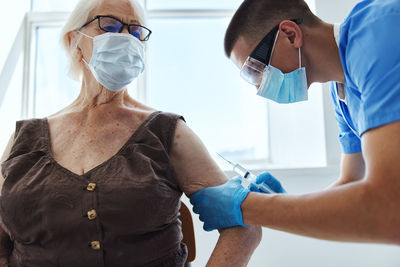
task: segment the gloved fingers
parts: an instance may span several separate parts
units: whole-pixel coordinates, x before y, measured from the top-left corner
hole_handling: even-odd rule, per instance
[[[204,216],[201,214],[199,214],[199,220],[204,223],[205,221],[204,220]]]
[[[264,183],[268,185],[274,192],[279,193],[286,193],[286,191],[282,186],[280,182],[273,176],[268,172],[263,172],[265,173],[262,173],[257,177],[256,182],[257,184]]]
[[[241,210],[241,204],[250,191],[242,187],[242,181],[241,177],[235,177],[224,184],[219,186],[206,188],[199,191],[190,196],[190,201],[193,206],[193,212],[200,215],[199,217],[200,221],[204,222],[203,229],[207,231],[211,231],[215,229],[220,229],[239,225],[243,225],[243,222]]]
[[[279,180],[278,180],[274,177],[271,178],[271,179],[267,181],[267,183],[271,188],[272,189],[277,193],[287,193],[286,191],[281,184]]]
[[[200,210],[198,203],[199,202],[195,200],[197,199],[194,199],[190,198],[190,203],[191,203],[193,207],[192,209],[194,213],[199,214]]]
[[[204,222],[203,229],[208,232],[215,230],[215,228],[214,228],[209,225],[205,223]]]
[[[198,214],[199,214],[199,219],[203,224],[203,229],[208,232],[209,232],[215,229],[216,228],[211,227],[207,220],[206,219],[207,215],[206,217],[203,213],[199,213],[195,212]],[[205,210],[203,209],[202,209],[203,211]]]
[[[198,191],[190,196],[190,203],[195,207],[204,203],[205,199],[207,199],[206,196],[207,196],[207,192],[209,192],[214,187],[209,187]]]
[[[200,213],[200,209],[199,209],[198,205],[194,205],[192,202],[193,208],[194,209],[192,209],[195,214],[199,214]]]
[[[270,178],[275,178],[268,172],[264,172],[262,173],[257,176],[256,183],[259,184],[266,182],[270,180],[272,179]]]
[[[260,192],[260,191],[255,184],[251,183],[250,183],[248,187],[248,189],[252,192]]]

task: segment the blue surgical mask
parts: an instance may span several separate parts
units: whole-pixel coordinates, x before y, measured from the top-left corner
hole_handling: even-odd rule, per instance
[[[257,94],[258,95],[279,103],[285,104],[290,103],[294,103],[308,100],[308,88],[306,72],[305,68],[301,66],[301,50],[299,47],[299,68],[292,72],[284,74],[282,71],[270,65],[270,61],[266,67],[264,71],[262,80],[259,88]],[[271,54],[273,53],[279,32],[278,31]]]
[[[115,33],[108,32],[94,37],[89,36],[84,33],[78,32],[87,37],[93,39],[93,48],[91,60],[88,64],[84,58],[83,60],[88,66],[96,80],[107,89],[116,92],[122,90],[141,74],[144,70],[145,65],[144,60],[144,46],[138,39],[129,34]]]

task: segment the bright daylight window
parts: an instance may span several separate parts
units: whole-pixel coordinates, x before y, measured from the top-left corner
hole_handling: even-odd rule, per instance
[[[149,0],[146,4],[148,11],[148,25],[153,33],[147,45],[147,62],[143,85],[146,98],[140,99],[153,108],[168,112],[174,112],[184,116],[188,124],[200,137],[213,155],[218,152],[234,160],[247,160],[251,159],[268,160],[267,102],[256,95],[256,90],[241,79],[237,68],[225,57],[223,49],[223,38],[231,16],[241,1],[223,0],[215,1],[207,0],[196,1],[178,0],[171,1],[157,0]],[[33,89],[33,116],[42,117],[53,113],[69,104],[79,94],[80,84],[67,77],[67,60],[59,42],[61,26],[38,25],[34,30],[36,40]],[[33,11],[70,11],[77,1],[66,1],[42,0],[33,0]],[[135,85],[130,88],[131,95],[138,96]],[[178,12],[178,16],[171,15],[171,11]],[[194,16],[192,11],[198,11]]]
[[[280,168],[309,167],[320,167],[326,164],[326,152],[324,110],[320,85],[314,85],[309,91],[309,101],[291,105],[278,105],[257,96],[255,89],[240,78],[239,71],[230,60],[225,57],[223,47],[223,38],[231,17],[243,0],[138,0],[146,9],[148,18],[147,25],[154,33],[146,44],[146,72],[128,88],[130,95],[142,102],[158,110],[177,113],[184,116],[188,124],[200,137],[215,158],[217,152],[232,160],[241,162],[254,169],[271,167]],[[31,0],[32,10],[27,17],[30,33],[25,45],[26,56],[19,59],[19,72],[15,72],[0,111],[13,111],[12,114],[0,116],[0,123],[11,130],[14,121],[23,118],[42,117],[50,115],[71,103],[79,95],[81,83],[69,78],[67,74],[68,68],[66,56],[60,44],[60,31],[66,19],[78,1]],[[0,146],[4,147],[10,133],[6,131],[2,133]],[[23,62],[28,66],[22,74]],[[308,1],[313,9],[313,0]],[[25,84],[20,91],[21,81]]]

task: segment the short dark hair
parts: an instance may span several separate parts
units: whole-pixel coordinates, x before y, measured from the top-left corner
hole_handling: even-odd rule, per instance
[[[282,21],[288,19],[295,19],[299,18],[303,19],[303,24],[307,26],[313,26],[322,21],[312,13],[309,7],[304,0],[244,0],[244,1],[236,12],[231,21],[226,32],[224,44],[226,56],[230,57],[234,46],[241,35],[251,42],[260,41],[271,29]]]

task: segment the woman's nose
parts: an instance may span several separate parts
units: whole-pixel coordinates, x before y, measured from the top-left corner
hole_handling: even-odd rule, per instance
[[[121,33],[129,34],[129,30],[127,25],[124,25],[123,29],[122,29]]]

